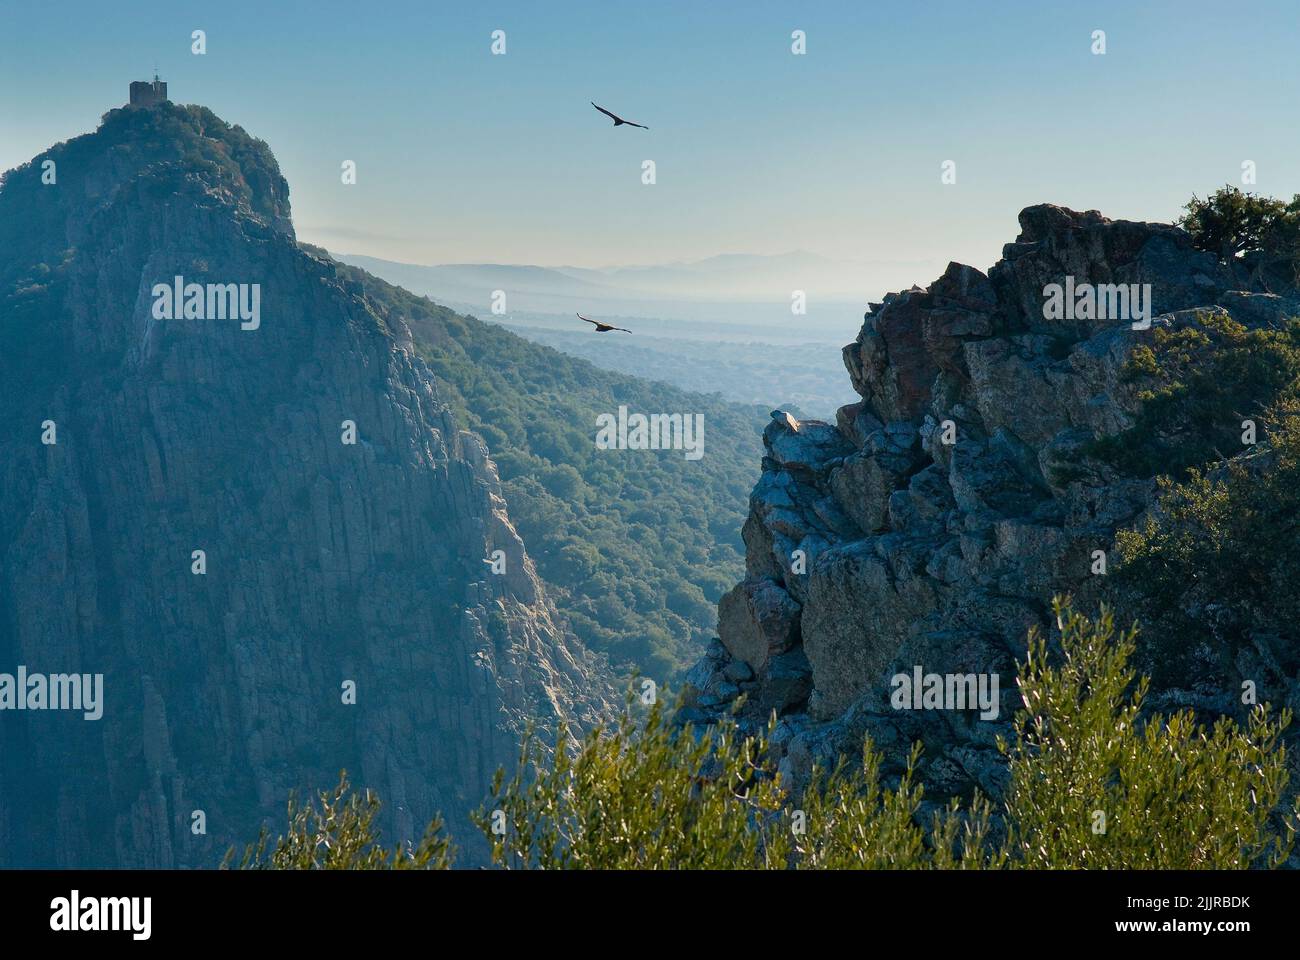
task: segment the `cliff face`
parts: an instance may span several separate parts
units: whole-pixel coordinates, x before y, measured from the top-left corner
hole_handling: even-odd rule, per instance
[[[995,746],[1018,706],[1014,667],[1031,626],[1047,627],[1050,597],[1070,592],[1084,610],[1107,595],[1095,551],[1112,555],[1116,531],[1134,523],[1153,504],[1154,479],[1124,474],[1092,454],[1097,444],[1131,429],[1145,401],[1124,370],[1136,346],[1152,343],[1153,330],[1134,330],[1127,318],[1044,319],[1045,286],[1063,284],[1151,284],[1153,329],[1177,330],[1195,321],[1198,311],[1226,312],[1252,328],[1300,313],[1297,301],[1262,291],[1259,277],[1194,248],[1188,234],[1173,226],[1115,221],[1050,205],[1023,210],[1020,235],[988,274],[954,263],[929,287],[890,295],[871,308],[857,340],[844,348],[844,362],[861,402],[840,409],[836,424],[797,420],[777,410],[766,430],[763,475],[752,494],[745,529],[747,577],[720,602],[719,638],[688,676],[686,719],[708,721],[745,693],[742,721],[755,726],[775,710],[783,717],[774,737],[785,773],[799,782],[814,761],[860,752],[862,734],[869,733],[897,769],[912,741],[926,742],[925,782],[930,793],[1000,792],[1003,774]],[[893,709],[890,679],[919,667],[926,673],[999,675],[999,717],[982,720],[973,711]],[[1173,679],[1156,699],[1231,711],[1234,688],[1223,683],[1197,701],[1195,672]],[[1262,669],[1263,649],[1236,661],[1240,674],[1278,680],[1262,701],[1295,702],[1296,686],[1282,671]]]
[[[0,191],[0,502],[0,672],[104,674],[103,717],[91,721],[72,711],[0,711],[0,866],[208,867],[234,842],[251,839],[264,816],[280,825],[288,791],[332,786],[341,768],[384,798],[386,839],[416,837],[436,811],[445,812],[459,841],[472,835],[464,815],[483,801],[494,767],[511,761],[525,720],[589,722],[604,711],[609,688],[602,668],[559,626],[509,516],[485,443],[455,423],[402,323],[294,240],[285,183],[265,146],[198,107],[111,112],[97,133],[66,143],[7,176]],[[156,319],[153,286],[178,276],[188,283],[259,284],[260,319]],[[56,161],[57,183],[41,184],[43,159]],[[485,563],[497,549],[506,555],[503,575]],[[193,832],[201,810],[207,833]]]

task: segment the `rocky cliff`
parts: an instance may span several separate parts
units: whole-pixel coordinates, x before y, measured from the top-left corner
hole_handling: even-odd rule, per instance
[[[799,783],[814,762],[856,752],[868,732],[896,771],[914,740],[926,743],[923,779],[932,795],[1001,791],[1004,773],[995,745],[1018,707],[1014,665],[1031,627],[1047,628],[1051,596],[1072,593],[1083,608],[1110,596],[1116,535],[1152,511],[1156,470],[1120,470],[1100,452],[1120,442],[1151,451],[1168,439],[1137,429],[1152,398],[1133,371],[1134,353],[1209,316],[1230,316],[1248,329],[1264,329],[1300,312],[1294,288],[1280,290],[1246,262],[1225,261],[1195,247],[1190,236],[1175,226],[1120,221],[1043,204],[1020,213],[1020,235],[988,273],[954,263],[930,286],[896,293],[871,306],[859,335],[842,353],[860,402],[840,409],[835,424],[798,420],[778,410],[766,430],[762,477],[752,494],[745,528],[747,575],[720,603],[719,638],[689,674],[684,720],[707,721],[730,709],[744,693],[741,722],[755,727],[775,711],[782,717],[774,738],[784,772]],[[1258,625],[1250,641],[1166,676],[1153,701],[1232,713],[1243,676],[1263,685],[1259,701],[1296,704],[1297,639],[1292,628],[1266,637]],[[891,701],[893,676],[923,672],[1000,676],[1000,716],[984,720],[973,710],[899,710]],[[1074,319],[1048,319],[1047,290],[1069,284],[1149,284],[1155,317],[1146,331],[1106,310],[1071,310]],[[1233,437],[1240,416],[1213,427]],[[1205,424],[1183,423],[1173,429],[1194,432]]]
[[[512,761],[520,728],[529,719],[585,724],[605,711],[609,687],[602,668],[559,625],[508,514],[494,465],[482,440],[456,424],[402,322],[294,238],[285,182],[265,145],[198,106],[111,111],[99,131],[58,146],[3,178],[0,201],[0,672],[103,674],[103,718],[56,710],[0,711],[0,866],[208,867],[232,844],[253,837],[263,817],[279,825],[289,791],[331,786],[342,768],[384,798],[386,839],[417,837],[434,812],[445,812],[459,841],[472,835],[464,815],[481,803],[496,765]],[[259,321],[223,317],[159,319],[157,289],[180,275],[186,283],[259,285]],[[496,550],[505,555],[500,576],[487,562]]]

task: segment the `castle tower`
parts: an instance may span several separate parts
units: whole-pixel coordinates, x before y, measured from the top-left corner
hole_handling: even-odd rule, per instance
[[[135,81],[130,84],[129,106],[147,107],[168,101],[167,90],[167,85],[155,74],[153,81]]]

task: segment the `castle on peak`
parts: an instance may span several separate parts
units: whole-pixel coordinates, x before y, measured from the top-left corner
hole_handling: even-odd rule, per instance
[[[166,82],[161,81],[155,72],[153,81],[134,81],[130,83],[129,96],[129,106],[140,107],[149,107],[168,101]]]

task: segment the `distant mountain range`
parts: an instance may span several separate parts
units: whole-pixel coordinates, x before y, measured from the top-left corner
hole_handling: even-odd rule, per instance
[[[885,290],[889,279],[927,276],[943,264],[890,262],[857,263],[827,259],[804,250],[778,255],[724,254],[693,262],[597,269],[509,264],[408,265],[361,255],[333,254],[341,261],[363,268],[395,284],[480,315],[490,314],[494,290],[505,291],[507,312],[565,315],[580,311],[627,318],[635,317],[780,328],[838,342],[852,337],[858,328],[866,302]],[[791,308],[794,290],[806,294],[807,313],[795,314]]]

